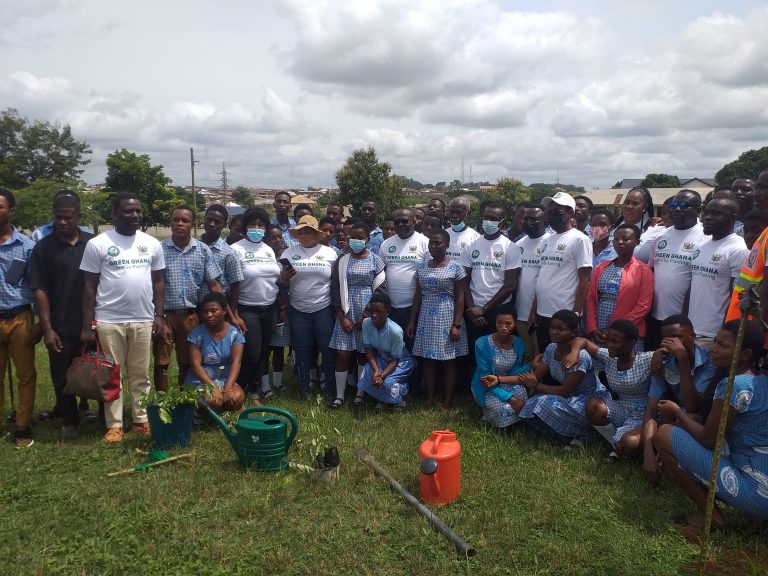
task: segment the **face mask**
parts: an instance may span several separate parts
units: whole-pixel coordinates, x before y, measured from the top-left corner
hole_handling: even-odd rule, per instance
[[[558,212],[549,212],[548,215],[549,223],[553,228],[558,226],[562,224],[564,220],[562,214]]]
[[[598,241],[606,239],[609,235],[609,231],[608,227],[602,226],[594,226],[590,228],[589,234],[593,241]]]
[[[453,225],[451,227],[453,231],[458,233],[464,230],[466,226],[466,222],[460,222],[459,224]]]
[[[355,239],[349,239],[348,244],[349,248],[356,254],[361,253],[366,247],[367,243],[365,240]]]
[[[485,233],[490,236],[496,234],[499,230],[499,222],[493,221],[483,220],[482,227]]]
[[[247,228],[247,238],[252,242],[261,242],[265,235],[265,229],[257,229]]]

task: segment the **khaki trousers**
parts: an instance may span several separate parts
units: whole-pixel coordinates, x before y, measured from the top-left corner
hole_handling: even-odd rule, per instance
[[[0,417],[4,414],[5,392],[5,381],[8,359],[12,360],[16,375],[18,395],[18,403],[16,409],[16,430],[30,429],[34,407],[36,390],[35,347],[26,344],[32,331],[33,320],[32,311],[26,311],[10,319],[0,321]]]
[[[152,322],[135,322],[116,324],[111,324],[99,322],[96,329],[100,345],[105,353],[111,355],[115,361],[119,363],[127,381],[131,397],[133,424],[147,422],[146,410],[137,403],[142,395],[150,390],[149,370],[152,335]],[[116,427],[123,428],[123,406],[125,387],[121,377],[121,395],[117,400],[105,403],[105,414],[106,424],[108,428]]]

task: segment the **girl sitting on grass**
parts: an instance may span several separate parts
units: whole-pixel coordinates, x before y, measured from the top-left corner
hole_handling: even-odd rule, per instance
[[[358,383],[358,394],[354,401],[355,406],[361,404],[366,393],[378,400],[377,408],[382,408],[386,403],[402,409],[406,406],[405,400],[408,390],[408,379],[415,366],[415,361],[405,346],[402,329],[394,322],[389,319],[391,304],[389,296],[384,293],[374,293],[368,305],[368,312],[370,316],[365,318],[362,325],[362,338],[368,362]]]
[[[195,386],[214,384],[214,390],[207,405],[216,410],[232,411],[241,410],[245,399],[244,391],[236,382],[242,362],[245,339],[238,329],[227,321],[227,300],[223,294],[215,292],[206,295],[201,303],[199,315],[201,323],[192,330],[187,339],[190,343],[191,370],[187,372],[185,383]]]
[[[473,396],[483,410],[483,419],[498,428],[505,428],[519,421],[518,413],[528,397],[520,375],[531,371],[531,364],[522,364],[525,353],[524,341],[515,335],[515,306],[508,303],[498,307],[496,314],[496,330],[493,334],[479,338],[475,343],[475,356],[477,365],[471,384]]]
[[[548,435],[571,440],[570,445],[575,447],[582,446],[582,440],[595,432],[585,416],[585,407],[588,400],[594,396],[609,401],[610,395],[602,384],[596,378],[590,356],[585,350],[579,350],[579,362],[575,368],[567,370],[562,369],[561,363],[574,348],[579,325],[579,316],[571,310],[560,310],[552,316],[549,331],[551,342],[544,352],[542,364],[536,367],[533,374],[523,376],[524,384],[528,389],[529,398],[518,415],[534,428]],[[549,385],[541,383],[548,374],[559,384]]]
[[[667,423],[661,425],[653,438],[653,444],[662,462],[662,474],[681,488],[693,501],[699,510],[697,514],[674,520],[696,528],[702,528],[717,431],[723,408],[728,410],[725,439],[728,453],[720,457],[717,479],[717,497],[752,518],[750,529],[758,529],[768,516],[768,377],[760,373],[757,363],[763,354],[764,331],[757,323],[749,322],[746,328],[735,380],[730,398],[726,403],[724,398],[727,378],[723,378],[717,385],[711,410],[705,423],[698,422],[671,400],[659,400],[658,408]],[[710,358],[718,368],[728,371],[734,355],[739,322],[735,320],[725,324],[717,334],[710,352]],[[712,527],[722,527],[727,522],[723,512],[716,503],[712,517]]]

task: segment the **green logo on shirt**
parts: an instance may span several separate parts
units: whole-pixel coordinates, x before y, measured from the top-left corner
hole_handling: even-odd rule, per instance
[[[116,246],[112,246],[107,250],[107,254],[111,257],[115,257],[119,255],[120,254],[120,250]]]
[[[301,258],[302,257],[298,254],[296,254],[291,258],[294,260],[300,260]]]
[[[479,250],[474,250],[472,254],[472,258],[476,258],[479,257],[480,253]]]
[[[665,249],[667,245],[667,241],[666,240],[662,240],[658,243],[657,247],[660,251],[661,250]]]
[[[693,254],[692,259],[696,259],[700,253],[700,250],[696,250]]]
[[[245,258],[249,260],[254,258],[254,254],[251,252],[246,252],[245,254]]]
[[[396,246],[392,245],[394,246],[390,246],[388,250],[389,253],[394,253],[396,250]]]

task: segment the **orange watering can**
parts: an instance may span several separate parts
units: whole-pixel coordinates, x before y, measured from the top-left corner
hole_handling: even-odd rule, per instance
[[[423,442],[420,447],[420,494],[423,501],[429,504],[445,505],[455,500],[459,496],[461,489],[461,446],[454,433],[449,430],[433,431],[428,439]]]

